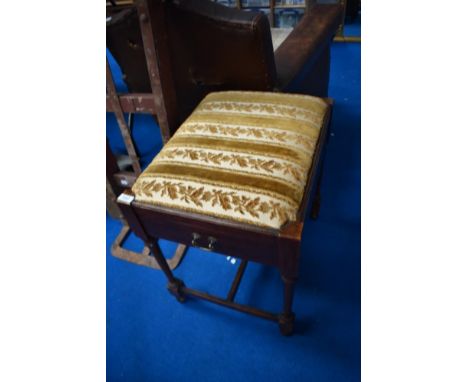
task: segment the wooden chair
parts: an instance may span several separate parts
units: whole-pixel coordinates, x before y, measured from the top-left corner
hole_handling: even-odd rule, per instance
[[[178,1],[166,1],[164,7],[153,1],[148,2],[148,7],[162,7],[165,11],[154,15],[154,20],[149,18],[144,23],[146,6],[137,0],[134,7],[127,7],[113,15],[107,26],[107,47],[121,67],[123,75],[131,94],[120,95],[119,100],[124,112],[144,112],[156,115],[165,143],[169,139],[206,94],[214,91],[229,90],[255,90],[288,92],[327,97],[330,66],[330,46],[341,20],[342,8],[338,5],[311,5],[300,22],[277,49],[273,52],[268,20],[259,13],[249,12],[222,6],[209,0],[182,0]],[[151,92],[164,95],[159,103],[152,102]],[[112,98],[108,96],[108,111],[112,110]],[[160,63],[159,72],[155,66],[156,55]],[[154,52],[155,41],[158,48]]]
[[[288,335],[292,333],[295,319],[292,307],[294,285],[298,276],[301,236],[310,195],[313,191],[312,214],[316,218],[319,208],[319,189],[323,159],[331,113],[332,100],[270,92],[287,89],[326,96],[328,87],[329,47],[339,15],[335,8],[319,7],[322,23],[304,24],[293,32],[273,55],[268,21],[264,15],[224,9],[210,2],[145,0],[137,0],[136,6],[141,27],[143,47],[154,47],[157,59],[148,72],[153,94],[161,94],[155,103],[163,113],[158,113],[158,122],[165,124],[171,136],[161,152],[137,180],[132,189],[125,190],[118,198],[119,206],[132,231],[144,241],[168,279],[168,290],[181,302],[188,296],[198,297],[226,307],[278,322],[282,333]],[[243,259],[226,299],[190,288],[174,276],[158,245],[160,238]],[[236,303],[234,299],[248,261],[253,261],[277,267],[284,283],[283,307],[279,315]],[[278,128],[275,133],[238,119],[243,112],[249,114],[245,119],[257,121],[268,115],[270,123]],[[274,160],[276,151],[298,158],[302,170]],[[248,192],[236,183],[221,162],[232,163]],[[214,143],[206,144],[210,139],[229,148],[230,156],[219,153],[213,156]],[[232,48],[224,51],[217,46],[228,37]],[[217,113],[218,125],[205,121],[211,113]],[[275,173],[281,180],[269,181],[267,173]],[[200,161],[210,162],[211,168],[200,169]],[[187,164],[187,170],[180,163],[192,159],[197,165]],[[235,131],[225,127],[230,124],[242,129]],[[235,67],[236,63],[246,70],[242,71]],[[309,147],[308,156],[304,152],[304,146]],[[238,114],[233,113],[232,108],[241,110]],[[193,185],[198,181],[202,182],[200,187]],[[238,191],[227,192],[225,187]],[[206,136],[200,137],[202,129]],[[249,191],[253,196],[249,202]]]

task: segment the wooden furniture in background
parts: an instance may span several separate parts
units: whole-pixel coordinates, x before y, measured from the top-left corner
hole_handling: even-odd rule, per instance
[[[168,86],[174,81],[174,92],[169,96],[175,99],[165,101],[167,118],[161,121],[161,128],[165,141],[175,130],[170,126],[178,126],[205,95],[212,91],[225,90],[271,90],[293,92],[327,97],[330,62],[330,46],[341,19],[342,8],[338,5],[311,5],[298,24],[276,50],[272,53],[270,31],[264,21],[257,31],[251,29],[251,23],[259,14],[225,7],[207,0],[181,0],[176,4],[167,0],[167,8],[173,21],[167,29],[163,42],[168,45],[169,56],[159,58],[168,61],[169,71],[160,74],[153,70],[161,87]],[[120,95],[120,100],[125,112],[134,110],[132,103],[139,99],[141,112],[152,112],[148,108],[148,93],[152,88],[145,63],[149,63],[145,56],[145,49],[151,53],[151,46],[146,46],[141,35],[147,40],[151,38],[144,30],[135,8],[129,7],[108,21],[107,34],[107,46],[119,64],[130,91],[139,94],[131,95]],[[167,107],[175,103],[174,107]]]
[[[315,0],[210,0],[221,5],[246,11],[255,11],[264,13],[268,18],[271,28],[292,28],[296,26],[308,8],[315,3]],[[135,2],[131,0],[118,0],[114,1],[107,1],[108,6],[112,4],[122,6],[130,5]]]
[[[361,36],[349,36],[345,35],[345,23],[347,17],[353,18],[357,17],[357,14],[360,9],[360,1],[356,0],[335,0],[340,3],[344,11],[342,14],[342,19],[337,32],[334,40],[337,42],[348,42],[361,43]]]
[[[225,6],[232,7],[249,11],[259,11],[265,14],[268,18],[272,28],[291,28],[295,27],[302,17],[309,6],[312,2],[309,0],[212,0]]]
[[[155,269],[160,269],[160,267],[151,254],[149,247],[145,245],[141,252],[131,251],[123,247],[124,242],[131,233],[130,228],[120,208],[117,203],[117,196],[121,194],[125,189],[133,184],[136,178],[135,174],[125,172],[121,170],[113,153],[109,145],[108,141],[106,141],[106,199],[108,212],[114,218],[122,221],[123,226],[119,234],[112,244],[111,252],[114,257],[140,265],[146,266]],[[187,250],[187,246],[180,244],[177,248],[172,258],[168,260],[168,265],[170,269],[175,269],[181,262]],[[122,183],[130,182],[130,185],[122,185]]]

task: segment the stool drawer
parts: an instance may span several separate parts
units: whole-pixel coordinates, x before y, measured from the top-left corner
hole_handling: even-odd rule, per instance
[[[143,226],[147,229],[150,236],[159,237],[179,243],[216,253],[247,259],[270,265],[277,265],[277,243],[278,237],[275,231],[261,229],[247,225],[221,224],[213,219],[208,219],[204,216],[193,217],[189,214],[176,214],[156,208],[148,208],[135,203],[133,207],[135,212]]]

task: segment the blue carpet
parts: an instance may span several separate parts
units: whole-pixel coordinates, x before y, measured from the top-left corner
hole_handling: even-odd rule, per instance
[[[360,44],[333,44],[330,95],[335,101],[331,138],[328,145],[322,189],[322,207],[318,221],[308,220],[305,225],[300,276],[295,295],[294,308],[297,317],[296,332],[292,337],[282,337],[276,324],[193,299],[181,305],[166,291],[166,280],[161,272],[122,261],[110,256],[110,246],[120,229],[120,223],[107,217],[107,375],[109,381],[332,381],[360,381]],[[188,286],[222,295],[226,294],[239,263],[233,264],[223,256],[215,255],[191,248],[182,264],[175,272]],[[281,309],[282,283],[276,269],[249,263],[236,300],[274,311]],[[162,146],[159,132],[151,117],[139,115],[133,133],[145,166]],[[107,114],[107,136],[115,152],[125,152],[114,117]],[[125,245],[132,249],[141,249],[142,243],[131,237]],[[164,242],[161,247],[166,254],[171,254],[175,247],[174,243]],[[119,74],[115,63],[111,63],[114,72]]]

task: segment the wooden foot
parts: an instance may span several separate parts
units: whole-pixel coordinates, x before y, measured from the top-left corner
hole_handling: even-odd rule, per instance
[[[182,290],[182,288],[186,286],[185,285],[182,280],[175,278],[174,277],[173,281],[169,282],[167,286],[167,288],[172,295],[174,295],[179,302],[185,302],[185,296]]]
[[[289,336],[293,334],[295,317],[294,313],[289,313],[291,314],[281,314],[279,317],[279,326],[281,334],[285,336]]]
[[[284,291],[283,312],[279,316],[278,320],[281,333],[286,336],[293,334],[294,326],[295,315],[292,311],[292,306],[294,290],[294,285],[296,280],[293,278],[287,278],[283,276],[282,278],[284,283]]]

